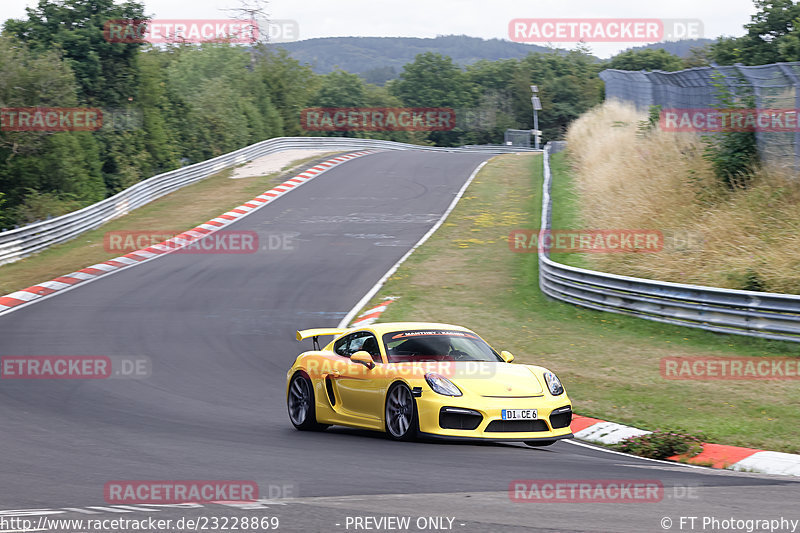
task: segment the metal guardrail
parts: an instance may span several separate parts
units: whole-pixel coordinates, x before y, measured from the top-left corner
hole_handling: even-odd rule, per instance
[[[544,150],[516,145],[465,145],[456,149],[459,151],[481,152],[496,153],[504,153],[527,152],[541,153]],[[523,130],[529,133],[531,130]],[[448,149],[453,151],[453,148]]]
[[[735,290],[658,281],[611,274],[574,267],[552,261],[544,251],[539,256],[539,282],[541,291],[551,298],[597,310],[635,316],[649,320],[719,332],[771,339],[800,342],[800,295]],[[544,174],[541,231],[551,229],[551,176],[549,162],[550,148],[548,144],[543,155]],[[540,242],[544,235],[540,233]]]
[[[448,152],[453,151],[503,153],[528,150],[523,148],[502,146],[480,146],[456,148],[446,148],[415,145],[382,140],[335,137],[284,137],[266,140],[218,157],[148,178],[108,198],[74,212],[0,233],[0,265],[12,262],[56,244],[67,241],[180,188],[196,182],[224,169],[276,152],[292,149],[304,149],[359,150],[368,149],[391,150],[419,150]]]

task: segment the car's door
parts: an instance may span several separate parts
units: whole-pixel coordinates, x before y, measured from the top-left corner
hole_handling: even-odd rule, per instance
[[[351,334],[337,342],[334,347],[334,352],[343,360],[336,366],[339,371],[330,377],[334,392],[339,405],[334,407],[344,416],[351,418],[352,422],[382,429],[383,401],[385,390],[385,381],[379,365],[383,365],[377,339],[371,332],[363,331]],[[376,366],[370,369],[361,363],[351,361],[350,356],[359,351],[367,351],[372,356]]]

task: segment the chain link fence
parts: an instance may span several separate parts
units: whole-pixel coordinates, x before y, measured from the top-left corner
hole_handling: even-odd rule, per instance
[[[508,146],[531,148],[531,130],[507,129],[504,134],[504,144]]]
[[[719,97],[721,83],[726,86],[730,94],[740,97],[752,95],[757,109],[800,109],[800,62],[792,62],[753,66],[742,65],[701,67],[674,72],[652,71],[626,71],[610,69],[601,72],[600,77],[605,83],[606,99],[628,102],[645,111],[651,106],[657,105],[664,109],[704,109],[722,107]],[[800,168],[800,129],[795,131],[756,131],[756,141],[762,161],[787,167]]]

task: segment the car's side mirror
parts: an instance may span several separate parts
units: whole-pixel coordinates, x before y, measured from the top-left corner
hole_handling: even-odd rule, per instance
[[[375,365],[371,355],[365,351],[358,351],[350,356],[350,360],[356,363],[360,363],[366,366],[367,368],[372,369]]]
[[[503,360],[508,363],[511,363],[514,359],[514,355],[507,351],[501,351],[500,355]]]

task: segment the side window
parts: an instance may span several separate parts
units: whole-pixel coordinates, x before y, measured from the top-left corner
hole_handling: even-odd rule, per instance
[[[349,357],[350,353],[348,349],[348,345],[352,339],[354,335],[349,335],[337,340],[334,344],[334,352],[338,355],[346,357]]]
[[[370,354],[372,358],[375,363],[382,363],[382,360],[377,340],[373,335],[369,335],[365,340],[362,349]]]
[[[365,351],[371,355],[375,363],[382,363],[379,347],[376,339],[374,335],[368,332],[362,332],[359,336],[355,337],[349,347],[351,355],[357,351]]]
[[[363,350],[363,346],[365,342],[369,337],[368,335],[362,335],[354,337],[349,346],[350,355],[358,351]]]
[[[340,339],[334,343],[334,352],[340,356],[349,357],[354,353],[361,350],[365,351],[371,355],[376,363],[382,363],[380,352],[377,341],[374,335],[368,332],[359,332],[347,336]]]

